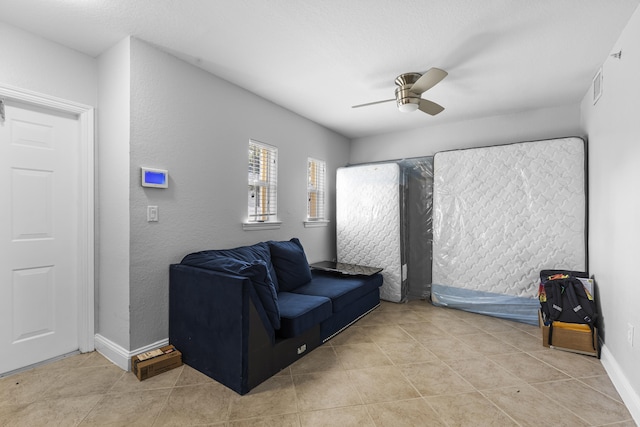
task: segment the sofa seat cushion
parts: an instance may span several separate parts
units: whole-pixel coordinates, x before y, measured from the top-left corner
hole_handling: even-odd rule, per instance
[[[286,292],[278,292],[278,299],[281,319],[280,328],[277,332],[278,336],[286,338],[297,336],[314,326],[329,318],[332,314],[331,300],[327,297]]]
[[[272,264],[270,248],[267,242],[261,242],[253,245],[234,248],[232,249],[207,250],[194,253],[188,255],[182,260],[182,264],[194,265],[206,263],[209,260],[220,257],[232,258],[251,263],[258,260],[264,261],[269,271],[269,276],[275,287],[276,291],[279,290],[276,272]],[[198,265],[203,268],[207,268],[206,266]]]
[[[269,241],[268,244],[270,249],[271,259],[273,265],[278,279],[279,291],[291,291],[304,284],[309,282],[312,278],[310,268],[302,245],[297,237],[287,241]]]
[[[312,281],[295,289],[293,292],[300,294],[322,296],[331,299],[334,313],[343,310],[344,308],[382,285],[382,275],[378,274],[370,276],[359,276],[337,275],[334,273],[312,270],[313,277]]]

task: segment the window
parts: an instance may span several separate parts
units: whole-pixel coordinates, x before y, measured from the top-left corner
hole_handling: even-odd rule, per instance
[[[325,218],[325,175],[326,165],[324,161],[311,158],[308,158],[307,191],[308,196],[307,213],[307,219],[310,221],[323,221]]]
[[[276,221],[277,211],[277,148],[269,145],[252,140],[249,141],[248,163],[248,222],[267,222]]]

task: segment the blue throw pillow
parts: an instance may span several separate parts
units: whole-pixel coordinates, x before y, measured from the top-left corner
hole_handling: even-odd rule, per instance
[[[182,261],[183,265],[188,260],[210,259],[218,257],[226,257],[244,261],[251,263],[257,260],[261,260],[265,262],[269,271],[270,276],[277,292],[279,290],[279,286],[276,273],[271,261],[271,257],[269,245],[265,242],[261,242],[253,245],[240,247],[229,249],[207,250],[190,254],[185,257]]]
[[[278,281],[280,291],[290,291],[309,282],[312,278],[310,268],[303,248],[298,238],[293,238],[289,241],[268,241],[271,253],[271,260],[275,270]]]
[[[217,256],[212,258],[208,258],[201,256],[196,256],[190,257],[188,256],[183,259],[182,264],[246,277],[250,279],[270,321],[274,329],[280,329],[280,315],[276,289],[270,276],[267,265],[264,260],[254,260],[250,262],[228,257]]]

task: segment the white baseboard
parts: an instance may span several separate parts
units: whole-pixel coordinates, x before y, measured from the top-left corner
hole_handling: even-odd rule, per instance
[[[640,397],[634,390],[615,359],[612,354],[605,345],[602,345],[601,350],[601,360],[602,364],[615,387],[632,416],[636,424],[640,425]]]
[[[168,338],[131,351],[127,350],[121,346],[106,338],[97,333],[95,336],[95,347],[98,352],[106,358],[124,370],[130,371],[131,367],[130,364],[132,356],[164,346],[168,345]]]

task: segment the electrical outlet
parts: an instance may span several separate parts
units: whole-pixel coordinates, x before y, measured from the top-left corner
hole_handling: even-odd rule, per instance
[[[627,336],[627,340],[630,346],[633,347],[634,330],[634,326],[633,325],[629,323],[628,325]]]

